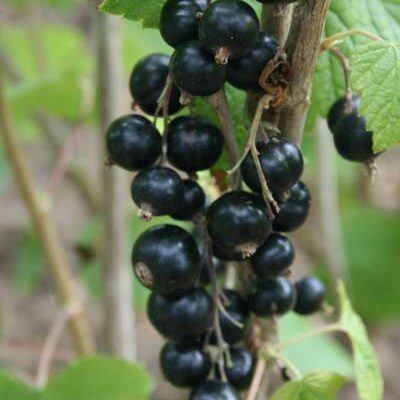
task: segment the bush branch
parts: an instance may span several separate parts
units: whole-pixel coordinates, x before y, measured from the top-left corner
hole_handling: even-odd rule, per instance
[[[94,351],[94,341],[88,326],[87,321],[80,309],[76,287],[76,283],[72,274],[72,269],[67,260],[60,237],[44,206],[37,193],[33,179],[25,162],[25,158],[17,144],[12,131],[9,111],[6,103],[4,85],[0,74],[0,131],[4,142],[5,150],[14,171],[16,183],[20,190],[29,212],[40,241],[49,263],[50,271],[53,276],[59,298],[62,304],[68,308],[75,304],[79,312],[75,312],[70,319],[69,326],[77,352],[81,354],[87,354]]]

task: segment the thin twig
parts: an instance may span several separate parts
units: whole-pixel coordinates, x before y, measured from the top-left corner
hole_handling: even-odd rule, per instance
[[[262,358],[261,354],[258,358],[258,359],[253,377],[249,390],[247,395],[246,400],[256,400],[258,392],[261,386],[264,377],[267,364],[267,362],[263,356]]]
[[[223,135],[230,165],[231,168],[235,166],[239,158],[239,151],[235,133],[234,125],[227,101],[225,91],[221,90],[210,96],[205,98],[205,100],[213,109],[219,121],[221,130]],[[241,186],[241,178],[240,171],[236,171],[231,177],[231,184],[232,188],[237,189]]]
[[[36,385],[39,389],[45,386],[47,382],[53,357],[59,341],[64,331],[65,327],[73,312],[72,310],[64,309],[57,315],[52,325],[48,335],[44,343],[41,354],[39,359],[37,376]]]
[[[207,261],[210,279],[212,287],[213,309],[213,326],[216,338],[218,351],[217,354],[217,360],[220,376],[222,381],[226,382],[227,380],[225,369],[225,352],[227,348],[227,345],[223,337],[222,330],[220,324],[219,312],[220,296],[220,291],[215,270],[212,263],[212,243],[210,238],[207,238]]]
[[[330,47],[329,50],[340,62],[342,66],[344,77],[345,85],[346,97],[351,100],[351,90],[349,80],[350,71],[349,70],[349,61],[347,57],[338,49],[335,47]]]
[[[25,162],[25,158],[17,144],[11,126],[10,114],[6,103],[4,87],[0,70],[0,131],[4,142],[4,146],[15,175],[15,179],[28,209],[43,249],[48,259],[48,264],[54,279],[58,295],[62,304],[67,306],[78,302],[77,298],[76,283],[71,271],[73,271],[67,260],[60,237],[57,231],[35,189],[36,186]],[[77,351],[81,354],[87,354],[94,351],[94,340],[89,329],[86,319],[81,311],[76,313],[71,317],[69,325]]]
[[[323,40],[320,45],[320,51],[322,52],[329,49],[339,43],[344,39],[348,37],[357,35],[365,37],[373,41],[379,41],[383,40],[383,38],[364,30],[360,29],[352,29],[344,32],[339,32],[328,37]]]

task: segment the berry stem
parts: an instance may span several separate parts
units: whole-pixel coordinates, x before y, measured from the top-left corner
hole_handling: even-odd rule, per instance
[[[352,29],[347,31],[337,33],[326,38],[321,42],[320,47],[320,51],[322,52],[326,50],[330,50],[330,48],[338,44],[344,39],[348,37],[357,35],[365,37],[373,41],[379,41],[383,40],[381,37],[364,30],[360,29]]]
[[[350,72],[349,69],[349,61],[347,57],[338,49],[335,47],[330,47],[328,50],[339,60],[342,66],[344,76],[345,86],[346,96],[347,100],[351,101],[352,95],[349,79]]]
[[[231,168],[232,168],[237,164],[239,157],[239,150],[235,135],[235,131],[233,122],[224,90],[221,90],[216,93],[205,98],[205,100],[213,109],[219,121],[221,130],[224,137],[224,140]],[[240,171],[236,171],[231,177],[231,184],[232,188],[237,189],[241,187],[241,178]]]
[[[265,369],[266,371],[267,362],[265,358],[263,357],[258,357],[254,375],[247,395],[246,400],[256,400],[257,396],[263,380],[265,376]]]
[[[210,280],[212,287],[213,309],[213,327],[215,332],[218,350],[217,355],[217,361],[220,375],[222,381],[226,382],[227,380],[225,369],[225,353],[228,347],[223,337],[222,330],[220,324],[219,316],[220,296],[220,290],[215,269],[213,268],[212,259],[212,243],[211,239],[207,236],[206,240],[207,244],[207,264],[209,272]]]

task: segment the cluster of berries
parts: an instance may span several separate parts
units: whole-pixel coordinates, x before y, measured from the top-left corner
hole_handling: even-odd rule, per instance
[[[303,156],[297,146],[279,137],[257,143],[260,164],[266,181],[279,205],[279,211],[273,220],[264,202],[254,160],[248,154],[241,164],[241,173],[249,191],[238,189],[227,191],[209,205],[203,189],[196,180],[196,172],[210,169],[221,155],[225,141],[218,127],[203,117],[192,115],[177,116],[169,122],[162,136],[147,118],[137,113],[118,118],[110,126],[105,140],[111,162],[135,174],[131,188],[132,198],[143,218],[148,219],[154,216],[169,215],[172,219],[196,222],[192,233],[171,223],[152,227],[143,232],[134,244],[132,255],[133,270],[141,283],[151,291],[147,306],[147,316],[157,331],[168,340],[161,351],[160,360],[162,370],[167,380],[176,386],[192,388],[190,400],[224,399],[239,400],[239,392],[248,388],[254,372],[255,357],[248,343],[252,332],[252,315],[262,318],[279,316],[291,310],[302,315],[309,315],[321,309],[326,287],[315,277],[306,277],[293,284],[286,276],[295,256],[294,247],[285,234],[301,227],[308,215],[311,199],[309,188],[300,180],[303,170]],[[259,90],[258,77],[269,60],[277,53],[277,42],[265,32],[259,32],[259,21],[254,11],[246,2],[235,0],[216,0],[208,6],[205,0],[166,0],[160,20],[160,31],[167,43],[177,48],[172,58],[159,54],[153,54],[139,61],[131,73],[130,88],[135,102],[146,114],[158,116],[160,105],[168,108],[168,116],[178,112],[182,106],[179,100],[181,92],[194,96],[208,96],[221,89],[226,80],[242,90]],[[249,282],[239,289],[226,288],[210,294],[210,281],[214,289],[218,278],[232,262],[237,264],[238,272],[246,270],[250,273]],[[225,365],[223,377],[218,367],[215,347],[219,345],[222,336]],[[168,103],[158,103],[168,83],[172,83]]]

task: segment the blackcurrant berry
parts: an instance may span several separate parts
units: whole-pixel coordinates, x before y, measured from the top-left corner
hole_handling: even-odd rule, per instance
[[[286,236],[277,233],[273,233],[268,238],[264,244],[259,247],[254,255],[250,259],[252,268],[254,272],[259,278],[264,279],[273,278],[278,276],[284,272],[292,263],[294,259],[295,253],[294,247],[290,241]]]
[[[154,115],[157,109],[160,96],[165,86],[169,70],[170,57],[163,54],[156,53],[145,57],[138,61],[131,73],[129,84],[131,94],[133,98],[143,111],[148,114]],[[173,114],[182,108],[182,106],[179,101],[180,93],[176,86],[174,86],[171,93],[169,104],[169,115]]]
[[[259,152],[259,158],[268,186],[272,192],[280,192],[288,189],[299,180],[302,174],[304,165],[301,152],[297,146],[283,139],[271,138],[268,143],[262,142],[257,142],[257,148]],[[245,182],[253,191],[261,191],[261,187],[254,162],[250,153],[244,160],[241,166],[242,175]]]
[[[192,390],[189,397],[189,400],[240,400],[240,397],[236,390],[233,386],[226,382],[222,382],[217,380],[209,380],[204,382]]]
[[[227,69],[227,81],[237,88],[244,90],[261,90],[258,81],[263,70],[271,59],[275,56],[278,48],[278,43],[271,35],[266,32],[259,32],[257,41],[254,46],[250,49],[242,56],[236,59],[230,60]]]
[[[201,259],[196,242],[190,234],[182,228],[172,225],[160,225],[148,229],[138,237],[134,245],[132,255],[132,263],[135,274],[143,285],[150,289],[166,295],[174,295],[182,292],[191,287],[199,275],[201,266]]]
[[[186,41],[190,40],[194,40],[198,38],[198,28],[199,18],[198,13],[202,13],[206,8],[207,4],[207,0],[167,0],[162,8],[159,27],[161,35],[166,42],[171,46],[175,48]]]
[[[333,133],[335,127],[337,122],[345,115],[353,112],[357,112],[359,108],[361,100],[359,96],[353,95],[351,102],[348,102],[346,96],[339,98],[331,107],[328,114],[327,119],[328,126],[331,132]]]
[[[192,387],[197,385],[206,380],[210,372],[212,365],[210,355],[203,350],[201,344],[167,342],[161,350],[160,359],[161,370],[168,381],[174,385],[180,387]]]
[[[326,292],[325,286],[318,278],[314,277],[307,277],[302,279],[295,283],[295,288],[297,293],[297,297],[294,309],[295,312],[302,315],[307,315],[312,314],[320,310],[323,304],[324,299]]]
[[[350,161],[359,162],[366,162],[370,160],[374,157],[373,146],[373,141],[372,139],[373,133],[366,130],[366,119],[358,115],[357,112],[353,112],[344,116],[336,123],[333,134],[335,146],[339,154],[344,158]]]
[[[213,307],[212,300],[208,293],[203,288],[194,288],[177,297],[170,298],[154,292],[150,295],[147,306],[147,312],[149,319],[158,332],[166,338],[179,342],[190,342],[200,338],[206,333],[210,326],[212,318],[212,311]]]
[[[111,161],[121,167],[131,171],[138,170],[150,166],[158,159],[161,154],[162,142],[161,137],[157,129],[145,118],[139,115],[132,114],[123,116],[117,119],[109,126],[106,136],[106,146]]]
[[[184,191],[183,196],[183,200],[181,204],[179,204],[179,209],[171,214],[172,217],[177,220],[192,220],[197,217],[202,215],[205,209],[206,199],[205,193],[199,184],[192,180],[188,179],[183,181]]]
[[[257,315],[263,317],[267,317],[275,315],[281,315],[292,309],[294,305],[296,293],[292,284],[287,279],[280,277],[279,278],[258,281],[255,287],[254,287],[249,295],[249,304],[252,311]]]
[[[215,53],[217,62],[222,64],[227,62],[228,58],[232,58],[241,56],[255,44],[259,29],[259,23],[257,15],[250,5],[243,1],[231,0],[216,0],[208,7],[200,21],[199,28],[199,37],[202,43],[211,51]]]
[[[239,390],[247,389],[250,385],[254,373],[255,367],[255,357],[248,351],[244,349],[240,348],[231,348],[230,353],[232,364],[231,366],[225,366],[225,370],[227,378],[229,383]]]
[[[240,251],[228,248],[218,245],[215,243],[213,243],[213,252],[214,256],[221,260],[226,261],[242,261],[251,256],[247,254]]]
[[[311,203],[311,195],[308,188],[304,183],[300,181],[293,186],[288,192],[288,196],[287,200],[279,204],[280,210],[278,214],[273,221],[273,230],[279,232],[290,232],[300,227],[305,221],[307,219]]]
[[[257,195],[242,191],[231,191],[223,195],[213,203],[209,208],[206,215],[208,232],[217,245],[240,252],[248,256],[254,254],[258,246],[264,242],[270,233],[271,229],[271,222],[266,213],[265,205],[262,199]]]
[[[200,284],[204,285],[208,285],[210,282],[210,277],[208,263],[207,257],[205,254],[203,257],[203,262],[199,280]],[[225,271],[226,270],[225,265],[221,260],[214,256],[212,258],[212,267],[214,270],[217,276],[222,275]]]
[[[167,145],[167,156],[169,161],[176,167],[181,170],[188,172],[192,172],[209,169],[219,158],[223,149],[223,137],[218,127],[202,117],[196,116],[182,116],[174,119],[168,126]]]
[[[140,214],[143,218],[148,219],[155,215],[164,215],[171,214],[178,211],[183,200],[184,196],[184,187],[183,182],[179,175],[173,170],[167,167],[153,166],[140,171],[133,181],[131,187],[131,195],[134,202],[140,209]]]
[[[248,326],[250,313],[247,301],[236,291],[225,288],[221,297],[221,302],[225,311],[219,310],[219,320],[222,332],[222,335],[226,343],[233,345],[243,340],[248,332]],[[210,339],[211,343],[216,343],[216,337],[214,331]]]
[[[226,75],[226,67],[216,64],[213,57],[203,46],[199,41],[188,41],[178,47],[172,58],[171,65],[172,76],[176,85],[183,91],[194,96],[209,96],[215,93],[223,87]]]

